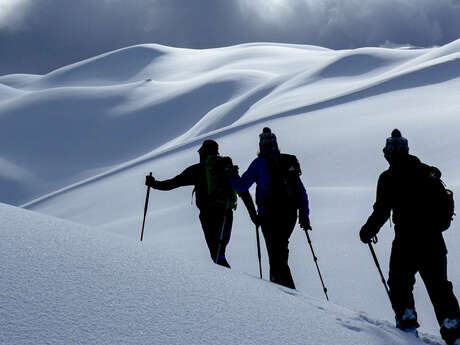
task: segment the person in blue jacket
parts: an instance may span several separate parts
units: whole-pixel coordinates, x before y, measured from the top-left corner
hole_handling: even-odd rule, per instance
[[[306,231],[312,229],[310,224],[308,195],[300,178],[301,172],[299,162],[295,156],[280,153],[275,135],[267,126],[259,136],[259,155],[250,165],[240,178],[237,173],[237,166],[235,172],[230,178],[231,186],[238,192],[245,192],[255,183],[257,184],[256,191],[256,202],[258,210],[258,214],[255,224],[261,226],[267,249],[270,267],[270,281],[295,289],[295,287],[288,263],[289,252],[288,248],[289,240],[297,221],[298,212],[300,226]]]

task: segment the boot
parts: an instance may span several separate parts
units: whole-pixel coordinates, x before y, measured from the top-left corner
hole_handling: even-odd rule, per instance
[[[457,319],[453,319],[445,318],[441,326],[440,332],[442,337],[446,343],[446,344],[451,345],[460,345],[460,335],[459,320]]]
[[[400,329],[405,332],[414,333],[416,333],[417,328],[421,325],[417,322],[417,315],[415,309],[411,308],[406,308],[401,318],[396,318],[396,327]]]

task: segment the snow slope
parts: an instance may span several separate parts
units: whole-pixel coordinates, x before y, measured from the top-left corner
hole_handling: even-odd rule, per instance
[[[433,337],[423,335],[420,340],[396,330],[389,323],[375,320],[363,313],[354,312],[251,277],[210,264],[195,263],[166,253],[159,245],[147,246],[127,241],[122,237],[106,232],[96,232],[84,226],[0,204],[1,225],[0,242],[1,279],[0,284],[0,344],[236,344],[359,344],[364,345],[441,344]]]
[[[145,198],[144,176],[150,171],[159,179],[171,177],[199,159],[196,151],[204,138],[212,137],[219,142],[221,154],[231,156],[242,172],[256,156],[259,133],[264,126],[270,126],[277,135],[282,151],[297,154],[302,166],[304,183],[310,193],[313,231],[312,238],[332,301],[355,310],[363,310],[376,318],[392,322],[393,315],[367,248],[358,241],[357,232],[371,211],[378,174],[387,168],[381,150],[392,129],[398,127],[409,140],[410,150],[424,161],[439,167],[456,197],[460,188],[459,133],[460,39],[442,47],[412,50],[373,48],[337,51],[317,47],[273,44],[251,44],[208,50],[190,50],[151,45],[130,47],[62,68],[44,76],[11,75],[0,78],[0,200],[16,205],[30,201],[28,208],[90,226],[93,232],[108,231],[122,235],[128,243],[138,241]],[[168,193],[152,191],[146,228],[145,246],[161,247],[164,253],[202,264],[209,262],[195,207],[190,205],[192,188],[183,188]],[[254,230],[243,207],[238,207],[227,255],[234,271],[257,275],[257,262]],[[295,230],[290,243],[290,262],[297,287],[301,294],[323,299],[322,291],[303,232]],[[460,272],[455,263],[460,262],[458,225],[456,220],[446,236],[449,250],[449,274],[459,296]],[[415,290],[417,306],[423,330],[437,335],[436,319],[422,285],[418,283]],[[393,232],[385,225],[376,249],[385,271]],[[264,252],[264,275],[269,270]]]
[[[7,189],[0,199],[10,203],[18,204],[101,172],[164,146],[186,142],[192,139],[223,128],[232,129],[274,117],[297,114],[328,106],[328,102],[349,102],[350,97],[366,98],[371,92],[382,93],[396,88],[394,79],[403,78],[408,83],[430,84],[434,75],[447,68],[455,72],[454,59],[442,65],[437,59],[443,58],[455,48],[443,48],[446,54],[428,52],[421,50],[396,51],[387,49],[367,48],[354,51],[333,51],[315,47],[255,44],[200,51],[167,48],[156,45],[136,46],[113,52],[60,69],[43,76],[12,75],[0,77],[1,157],[18,170],[25,170],[33,175],[26,180],[9,175],[0,177],[0,183]],[[414,78],[409,71],[415,66],[425,66]],[[435,64],[435,70],[426,75],[429,68],[423,64]],[[418,64],[405,65],[416,59]],[[444,77],[451,79],[456,76],[448,74]]]

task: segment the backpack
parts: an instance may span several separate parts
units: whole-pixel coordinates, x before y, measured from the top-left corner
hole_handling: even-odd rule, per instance
[[[279,207],[288,208],[294,208],[296,209],[300,207],[301,193],[299,182],[299,177],[301,173],[300,165],[295,155],[280,154],[278,160],[270,168],[271,184],[273,203]]]
[[[433,215],[434,225],[442,231],[444,231],[448,229],[455,214],[454,209],[454,201],[453,192],[449,189],[446,188],[444,183],[441,179],[441,173],[438,168],[431,166],[429,168],[426,186],[427,196],[429,200],[430,213]]]
[[[230,157],[212,155],[208,156],[204,164],[207,184],[208,205],[219,205],[230,208],[235,210],[237,203],[237,194],[233,189],[229,181],[229,171],[234,166]]]

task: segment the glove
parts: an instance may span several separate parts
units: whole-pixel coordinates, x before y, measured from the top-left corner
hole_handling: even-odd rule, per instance
[[[300,215],[299,217],[299,221],[300,227],[306,231],[308,230],[312,230],[309,217],[305,215]]]
[[[373,237],[376,236],[377,232],[366,224],[361,228],[361,229],[359,233],[360,239],[363,243],[367,244],[370,243]]]
[[[153,186],[156,181],[154,177],[149,175],[147,175],[146,178],[145,185],[153,188]]]

